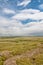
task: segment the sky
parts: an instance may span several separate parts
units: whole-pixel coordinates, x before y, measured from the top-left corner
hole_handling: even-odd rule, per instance
[[[43,36],[43,0],[0,0],[0,36]]]

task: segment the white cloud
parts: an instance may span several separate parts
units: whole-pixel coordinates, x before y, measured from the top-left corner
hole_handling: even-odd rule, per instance
[[[1,17],[0,18],[0,32],[1,36],[2,36],[6,35],[5,36],[11,35],[9,36],[13,35],[11,36],[15,35],[14,36],[20,35],[21,26],[22,27],[24,26],[19,22],[15,20],[9,20],[5,18]]]
[[[28,5],[31,1],[32,0],[23,0],[23,2],[17,4],[17,6],[24,6]]]
[[[12,10],[7,8],[4,8],[3,11],[4,13],[9,14],[15,14],[15,11]]]
[[[43,36],[43,12],[41,12],[40,10],[36,10],[36,9],[25,9],[25,10],[21,10],[21,11],[19,11],[19,13],[17,13],[15,11],[11,10],[11,9],[3,8],[3,12],[5,14],[6,13],[6,14],[15,14],[13,17],[11,17],[13,19],[9,20],[9,19],[0,16],[0,36],[31,36],[31,35],[42,35]],[[31,0],[23,0],[23,2],[20,3],[18,3],[18,6],[25,6],[31,2]],[[34,22],[30,22],[26,24],[23,24],[21,23],[21,20],[32,19],[32,20],[36,20],[37,22],[34,21]],[[39,8],[43,9],[43,4],[39,5]],[[5,2],[9,0],[4,0]],[[41,21],[39,22],[39,20]],[[16,14],[15,14],[16,13]]]
[[[22,12],[20,13],[27,13],[32,14],[39,13],[41,11],[34,9],[25,9],[20,11]]]
[[[40,12],[40,10],[28,9],[24,9],[26,10],[23,10],[19,13],[12,17],[12,19],[23,20],[30,19],[34,20],[38,20],[43,19],[43,12]]]
[[[43,34],[43,20],[39,22],[32,22],[25,24],[25,25],[20,22],[17,20],[9,20],[2,17],[0,17],[0,36],[5,36],[3,35],[8,36],[25,36],[38,35],[43,35],[42,32]]]
[[[7,19],[6,18],[0,17],[0,27],[3,26],[10,24],[9,23]]]

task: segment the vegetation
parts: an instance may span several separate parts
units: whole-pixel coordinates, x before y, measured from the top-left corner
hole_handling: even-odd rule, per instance
[[[2,37],[1,39],[0,37],[0,65],[3,65],[6,60],[13,57],[13,56],[17,56],[18,54],[18,56],[22,55],[22,57],[16,59],[16,64],[19,65],[43,65],[43,37],[11,37],[13,38],[8,37],[4,38],[6,37]],[[29,58],[29,54],[31,55]],[[35,52],[34,53],[34,51],[35,51]],[[28,53],[28,52],[29,52],[30,53]],[[12,65],[12,64],[11,63],[11,65]]]

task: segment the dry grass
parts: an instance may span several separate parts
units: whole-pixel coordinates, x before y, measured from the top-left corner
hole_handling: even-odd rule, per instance
[[[40,49],[40,53],[38,49],[36,52],[39,52],[34,54],[33,55],[31,58],[27,57],[29,55],[26,55],[26,57],[22,57],[22,58],[16,60],[16,64],[19,65],[43,65],[43,60],[42,62],[43,58],[43,37],[17,37],[13,38],[15,37],[9,38],[5,37],[7,38],[0,38],[0,65],[4,65],[2,64],[8,59],[14,56],[20,55],[18,56],[25,54],[23,53],[27,53],[27,51],[30,52],[35,49],[39,48]],[[28,53],[30,54],[34,53],[32,52],[33,53]],[[35,57],[35,62],[34,60]],[[38,56],[36,55],[38,54]],[[12,64],[11,63],[11,65],[12,65]]]

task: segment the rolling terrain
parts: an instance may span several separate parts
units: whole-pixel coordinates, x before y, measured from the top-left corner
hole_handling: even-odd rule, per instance
[[[43,65],[43,37],[3,37],[1,38],[0,39],[0,65]]]

